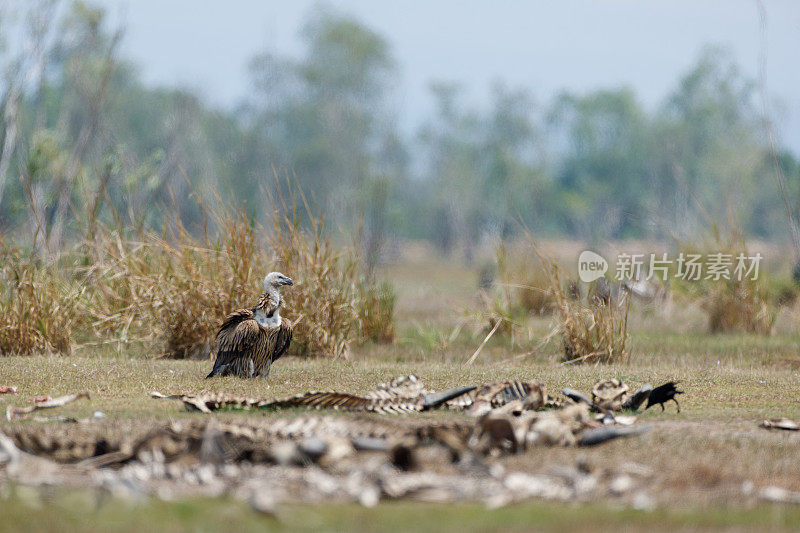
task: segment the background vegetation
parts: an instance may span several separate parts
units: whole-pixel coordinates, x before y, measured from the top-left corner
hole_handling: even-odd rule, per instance
[[[272,184],[273,168],[290,173],[325,212],[330,225],[352,232],[363,223],[363,246],[370,263],[402,238],[429,240],[441,250],[470,260],[483,240],[519,233],[519,219],[538,235],[572,237],[592,243],[605,239],[686,237],[703,226],[702,220],[721,218],[728,205],[734,205],[746,235],[786,240],[790,231],[755,95],[753,81],[743,76],[724,49],[706,49],[657,108],[645,109],[634,92],[622,86],[583,94],[563,94],[551,102],[537,102],[528,89],[496,83],[489,109],[470,109],[462,103],[459,83],[431,80],[438,108],[413,137],[400,133],[392,86],[401,74],[385,38],[335,10],[323,7],[310,15],[302,34],[307,50],[301,57],[284,57],[267,49],[253,57],[249,68],[254,92],[234,110],[215,109],[189,91],[144,86],[135,65],[119,55],[123,31],[110,27],[102,11],[85,2],[41,0],[6,3],[0,13],[0,127],[0,226],[28,236],[41,224],[37,247],[58,250],[74,234],[84,212],[73,209],[102,186],[128,229],[160,228],[164,214],[152,205],[171,205],[190,233],[201,231],[204,219],[194,195],[212,201],[211,189],[243,206],[248,218],[263,223],[270,217],[261,192]],[[800,167],[795,155],[777,147],[777,164],[788,179],[784,197],[794,204]],[[112,210],[98,206],[97,219],[110,218]]]
[[[520,243],[528,231],[537,238],[564,238],[592,247],[614,240],[638,239],[679,249],[698,241],[703,250],[746,250],[747,238],[797,243],[796,218],[800,164],[792,153],[770,144],[755,100],[754,83],[742,75],[725,50],[706,48],[660,106],[647,110],[627,87],[561,95],[549,102],[537,102],[528,90],[496,82],[488,109],[466,108],[458,82],[431,80],[437,111],[411,136],[400,133],[392,88],[401,74],[386,39],[366,26],[328,7],[313,11],[301,33],[307,48],[300,57],[285,57],[265,49],[249,62],[253,93],[234,110],[216,109],[189,91],[145,86],[135,66],[119,54],[124,31],[110,26],[103,11],[83,1],[40,0],[6,3],[0,9],[0,234],[4,235],[0,267],[4,283],[0,353],[71,352],[71,344],[149,342],[150,352],[176,356],[207,355],[218,319],[257,292],[262,271],[284,267],[304,283],[294,288],[292,318],[298,320],[295,353],[346,356],[352,345],[413,337],[432,349],[443,349],[464,336],[463,319],[446,332],[414,318],[411,330],[399,331],[394,319],[396,294],[377,269],[408,249],[408,242],[426,242],[439,255],[481,269],[479,301],[470,301],[468,314],[479,315],[470,340],[509,337],[512,346],[535,347],[543,338],[532,333],[529,321],[554,314],[567,359],[591,356],[626,357],[627,315],[581,293],[571,280],[548,274],[529,248],[500,254],[488,265],[480,264],[497,243]],[[771,332],[777,315],[777,293],[795,298],[790,284],[777,291],[762,283],[698,284],[682,291],[706,312],[710,331]],[[737,241],[702,243],[707,227],[722,219]],[[782,254],[783,283],[797,257]],[[560,248],[554,264],[573,259]]]
[[[612,88],[539,102],[529,90],[497,82],[488,108],[467,107],[458,82],[431,80],[438,108],[411,136],[400,131],[392,87],[401,73],[384,37],[331,8],[314,11],[303,32],[307,53],[288,58],[264,49],[249,65],[254,92],[234,110],[215,108],[190,91],[146,86],[135,66],[118,52],[124,35],[91,3],[65,0],[0,1],[0,349],[4,384],[20,388],[18,394],[0,396],[0,407],[87,389],[93,399],[69,412],[84,419],[98,412],[111,423],[151,424],[199,416],[149,398],[149,392],[206,391],[279,398],[314,389],[362,393],[401,374],[416,373],[434,390],[501,379],[540,380],[552,394],[567,386],[587,392],[598,379],[618,378],[633,386],[680,381],[682,413],[652,409],[636,414],[654,429],[646,435],[587,449],[553,447],[499,459],[501,467],[535,473],[573,465],[626,465],[651,472],[641,495],[657,496],[655,511],[626,509],[617,501],[574,504],[531,503],[488,512],[482,507],[389,503],[369,511],[346,506],[282,506],[277,523],[226,499],[179,502],[90,500],[74,489],[64,497],[48,487],[40,494],[0,483],[0,529],[49,529],[124,528],[219,529],[225,519],[245,528],[330,529],[440,529],[444,522],[468,529],[527,528],[533,519],[558,531],[573,525],[620,529],[797,527],[797,509],[757,505],[753,490],[772,485],[800,492],[797,438],[756,428],[758,421],[777,416],[800,417],[800,400],[791,393],[800,378],[798,290],[790,277],[800,247],[797,226],[800,167],[796,155],[769,144],[753,85],[722,49],[704,50],[659,107],[645,108],[631,89]],[[266,270],[283,270],[299,283],[287,290],[286,316],[296,322],[291,354],[325,359],[283,358],[269,382],[231,378],[205,381],[209,350],[222,315],[254,300]],[[572,280],[577,254],[588,246],[602,254],[680,252],[764,253],[760,280],[651,283],[627,292],[608,275],[591,286]]]

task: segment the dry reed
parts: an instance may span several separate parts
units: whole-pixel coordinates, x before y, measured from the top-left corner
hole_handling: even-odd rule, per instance
[[[627,347],[628,334],[627,329],[628,322],[629,300],[626,294],[616,301],[605,302],[591,298],[585,303],[575,298],[569,284],[562,283],[559,267],[542,253],[531,239],[531,244],[541,263],[549,284],[549,291],[555,301],[556,313],[556,325],[548,338],[560,336],[562,340],[563,351],[562,362],[566,364],[575,363],[605,363],[626,362],[630,359]]]
[[[481,273],[479,297],[482,305],[481,314],[488,323],[487,330],[502,335],[511,335],[513,344],[518,332],[529,316],[539,316],[553,312],[554,300],[551,294],[545,273],[538,265],[534,265],[531,257],[518,254],[510,254],[502,242],[495,250],[495,264],[492,270],[496,272],[496,281],[488,277],[489,268],[485,268]]]
[[[71,339],[77,304],[82,293],[75,283],[61,275],[57,264],[40,264],[32,254],[18,248],[8,247],[0,239],[0,282],[4,290],[0,296],[0,355],[25,355],[40,353],[67,355],[71,353]]]
[[[708,280],[690,282],[692,291],[698,295],[700,306],[706,313],[708,318],[708,328],[711,333],[721,333],[738,331],[763,335],[770,335],[777,316],[777,304],[772,296],[762,270],[757,279],[731,272],[728,279]],[[747,242],[742,232],[731,225],[725,234],[716,225],[712,225],[712,244],[705,248],[730,257],[735,265],[739,256],[748,257]]]
[[[74,334],[90,338],[92,344],[141,342],[153,348],[154,354],[172,357],[207,357],[211,351],[216,331],[225,315],[237,308],[252,306],[262,289],[263,276],[271,270],[281,270],[295,279],[296,285],[285,292],[287,304],[283,314],[296,324],[291,354],[346,357],[351,345],[367,341],[386,342],[393,340],[394,295],[390,285],[379,283],[366,273],[356,246],[339,246],[325,229],[322,217],[313,213],[301,192],[302,209],[298,209],[295,195],[290,190],[290,202],[277,204],[265,227],[255,223],[236,206],[222,202],[217,196],[213,209],[199,204],[205,229],[200,235],[187,229],[177,214],[169,218],[163,231],[143,230],[132,236],[108,201],[102,202],[113,223],[107,224],[99,220],[102,191],[88,201],[87,230],[75,252],[65,253],[49,267],[43,267],[34,258],[24,259],[19,250],[3,247],[0,269],[6,289],[0,300],[0,353],[69,352]]]

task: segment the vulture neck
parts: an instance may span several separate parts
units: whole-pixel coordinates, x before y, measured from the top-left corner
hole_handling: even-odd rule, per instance
[[[259,325],[266,328],[275,328],[281,325],[280,309],[281,297],[277,287],[270,286],[255,309],[254,318]]]
[[[281,296],[279,292],[277,287],[270,285],[267,289],[265,293],[269,298],[273,304],[280,305],[281,301]]]

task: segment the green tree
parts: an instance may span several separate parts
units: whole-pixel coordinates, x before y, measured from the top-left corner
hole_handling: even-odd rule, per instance
[[[455,244],[468,260],[483,235],[501,239],[510,236],[518,227],[519,217],[527,224],[539,225],[542,201],[547,197],[535,107],[529,94],[522,90],[510,90],[498,83],[493,88],[491,108],[483,114],[463,109],[459,102],[459,86],[439,82],[431,87],[437,103],[437,114],[420,131],[420,142],[425,147],[426,173],[433,202],[428,216],[434,218],[432,238],[446,251]]]
[[[566,141],[556,172],[559,204],[563,206],[563,215],[569,231],[590,241],[607,238],[616,238],[640,234],[646,219],[645,210],[648,186],[644,169],[646,161],[647,118],[632,92],[628,89],[598,91],[585,96],[563,94],[558,98],[550,115],[551,122]]]
[[[663,226],[679,233],[693,232],[709,218],[724,220],[729,206],[736,205],[742,223],[749,224],[752,217],[752,199],[762,190],[768,175],[757,175],[765,149],[759,117],[753,105],[753,84],[743,77],[729,55],[720,49],[710,48],[703,51],[697,63],[680,81],[658,116],[657,132],[660,143],[653,156],[655,173],[654,184],[662,211]]]
[[[306,191],[311,193],[337,221],[353,223],[375,189],[370,183],[384,179],[387,173],[397,180],[403,172],[401,158],[396,158],[396,150],[386,148],[397,145],[398,139],[388,106],[387,95],[391,83],[396,75],[395,64],[388,45],[382,37],[351,18],[328,9],[324,9],[311,16],[302,33],[307,51],[298,61],[280,58],[268,53],[257,56],[250,64],[257,91],[256,98],[250,104],[256,113],[255,126],[261,131],[270,161],[289,170]]]

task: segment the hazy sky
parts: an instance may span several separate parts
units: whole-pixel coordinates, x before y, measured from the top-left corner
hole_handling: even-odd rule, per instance
[[[530,89],[540,102],[546,102],[560,89],[583,92],[602,87],[632,86],[645,104],[652,107],[674,88],[680,75],[693,64],[704,44],[728,46],[745,74],[757,77],[760,45],[760,30],[756,0],[677,0],[493,1],[464,0],[391,2],[371,0],[327,1],[341,12],[349,13],[388,39],[400,68],[401,78],[397,93],[401,124],[410,131],[432,110],[427,86],[431,80],[462,81],[473,104],[486,104],[490,82],[498,79]],[[148,84],[188,86],[218,105],[233,105],[250,91],[246,65],[249,58],[262,49],[294,56],[303,52],[299,32],[307,15],[320,5],[318,1],[227,0],[101,0],[115,20],[127,24],[124,53],[138,63]],[[800,154],[800,0],[765,0],[768,15],[767,86],[770,94],[782,105],[773,115],[784,143]]]

